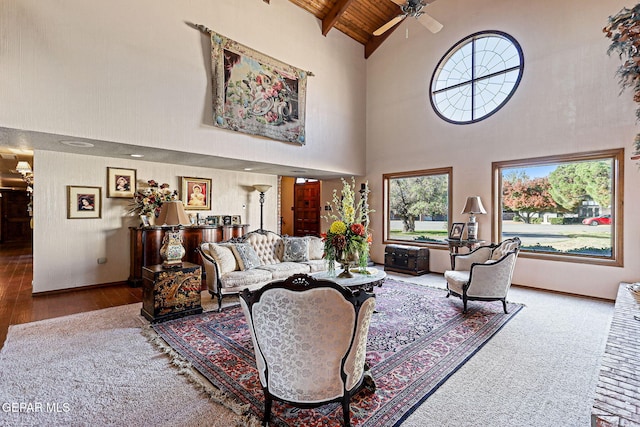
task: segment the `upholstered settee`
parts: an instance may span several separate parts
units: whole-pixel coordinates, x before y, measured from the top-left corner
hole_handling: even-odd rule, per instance
[[[251,291],[255,290],[274,280],[284,279],[295,274],[309,274],[327,270],[327,264],[323,257],[323,243],[321,238],[312,236],[300,237],[281,236],[274,232],[263,230],[258,230],[246,234],[242,237],[223,242],[215,243],[203,242],[198,249],[202,257],[206,276],[207,287],[210,294],[218,299],[218,309],[220,310],[223,296],[237,294],[244,289]]]

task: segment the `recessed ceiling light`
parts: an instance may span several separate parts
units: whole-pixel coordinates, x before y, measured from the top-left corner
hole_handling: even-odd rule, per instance
[[[94,147],[94,144],[88,142],[82,141],[66,140],[68,141],[60,141],[60,143],[61,143],[68,146],[80,148],[89,148]]]
[[[130,154],[130,157],[139,158],[141,158],[145,156],[141,154],[140,154]]]
[[[242,170],[247,171],[252,171],[253,169],[254,168],[246,167]]]

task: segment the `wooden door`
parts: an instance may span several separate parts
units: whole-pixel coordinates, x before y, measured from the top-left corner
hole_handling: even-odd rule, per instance
[[[309,235],[320,236],[320,181],[312,181],[314,182],[294,183],[294,236],[304,236]]]
[[[7,190],[1,192],[1,220],[0,241],[5,242],[32,241],[32,231],[30,227],[30,222],[31,218],[28,212],[29,196],[26,190]]]

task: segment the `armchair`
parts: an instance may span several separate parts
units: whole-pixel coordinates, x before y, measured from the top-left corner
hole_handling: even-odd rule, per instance
[[[344,426],[350,426],[350,398],[362,385],[365,373],[366,344],[370,321],[375,305],[375,295],[362,291],[353,292],[331,281],[319,280],[304,274],[296,274],[284,280],[273,282],[254,292],[245,289],[240,295],[240,301],[251,333],[259,376],[265,399],[263,425],[269,424],[273,399],[302,408],[316,407],[334,401],[342,402]]]
[[[463,313],[467,312],[467,301],[471,300],[488,301],[502,300],[504,312],[508,313],[506,303],[506,297],[509,290],[517,256],[520,250],[521,242],[519,238],[515,237],[496,244],[480,247],[467,254],[453,254],[453,270],[445,271],[444,275],[447,282],[447,297],[453,295],[462,299],[463,303]]]

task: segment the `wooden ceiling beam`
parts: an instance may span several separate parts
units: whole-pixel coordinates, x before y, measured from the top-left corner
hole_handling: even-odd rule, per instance
[[[365,53],[364,52],[365,59],[371,56],[376,49],[396,30],[403,21],[401,21],[392,27],[381,35],[379,36],[372,36],[367,42],[364,47]]]
[[[334,6],[327,14],[322,21],[322,33],[325,37],[330,30],[335,24],[343,13],[346,11],[349,6],[354,0],[339,0]]]

